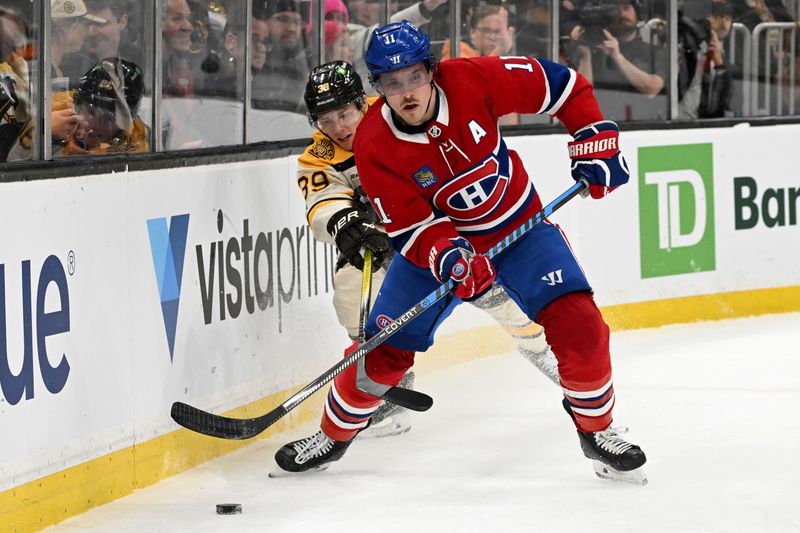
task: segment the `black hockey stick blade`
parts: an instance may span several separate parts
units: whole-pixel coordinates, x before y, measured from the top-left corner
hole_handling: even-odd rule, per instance
[[[397,405],[419,412],[427,411],[433,405],[433,398],[427,394],[414,390],[396,386],[391,388],[381,397],[385,400]]]
[[[209,413],[181,402],[174,402],[171,409],[171,416],[176,423],[190,430],[213,437],[232,440],[242,440],[254,437],[276,422],[288,412],[282,404],[265,415],[256,418],[242,419],[235,419]]]

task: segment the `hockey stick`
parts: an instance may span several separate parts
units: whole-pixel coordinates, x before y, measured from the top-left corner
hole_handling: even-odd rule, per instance
[[[370,306],[372,281],[372,252],[368,249],[364,249],[363,257],[364,261],[362,273],[361,299],[359,313],[358,345],[364,344],[366,338],[365,328]]]
[[[172,404],[171,417],[183,427],[203,434],[224,439],[241,440],[251,438],[259,434],[275,423],[359,359],[365,356],[407,325],[424,311],[453,290],[455,283],[450,279],[435,290],[360,346],[350,354],[284,402],[264,415],[246,419],[236,419],[212,414],[179,401]],[[491,259],[512,244],[575,196],[581,193],[589,185],[584,179],[576,183],[485,253]]]
[[[419,411],[426,411],[432,406],[433,400],[430,396],[418,391],[398,386],[385,385],[372,380],[366,373],[365,358],[361,358],[357,361],[356,386],[360,391],[412,410]],[[372,252],[368,249],[364,250],[364,264],[362,272],[362,282],[361,299],[359,315],[359,325],[358,346],[363,345],[366,341],[365,327],[369,312],[371,297],[372,275]]]

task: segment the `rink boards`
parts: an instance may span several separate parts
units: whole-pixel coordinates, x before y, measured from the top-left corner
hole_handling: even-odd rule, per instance
[[[331,308],[334,250],[310,239],[301,195],[295,184],[295,159],[281,159],[26,182],[0,183],[3,247],[0,263],[0,506],[4,527],[22,531],[38,529],[146,486],[241,445],[179,432],[169,418],[169,405],[178,399],[215,412],[260,414],[334,364],[347,342]],[[793,158],[800,126],[744,127],[624,133],[621,143],[631,171],[631,182],[601,201],[575,199],[552,218],[564,228],[612,328],[630,328],[800,309],[800,177]],[[445,324],[436,348],[419,359],[421,365],[437,365],[510,349],[510,340],[475,310],[464,308]],[[565,135],[509,138],[508,145],[519,151],[545,203],[571,185]],[[314,398],[285,421],[290,425],[318,416]]]

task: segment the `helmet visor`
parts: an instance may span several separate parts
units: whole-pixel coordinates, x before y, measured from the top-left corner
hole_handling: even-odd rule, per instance
[[[432,73],[423,62],[394,72],[383,74],[374,81],[374,86],[377,91],[384,96],[390,96],[410,92],[431,82],[432,78]]]
[[[350,128],[356,126],[361,118],[362,112],[354,102],[338,109],[333,110],[322,114],[313,121],[313,126],[325,133],[329,135],[335,132],[340,128]]]

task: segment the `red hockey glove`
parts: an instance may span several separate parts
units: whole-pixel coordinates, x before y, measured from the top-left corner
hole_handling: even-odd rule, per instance
[[[451,279],[458,284],[452,293],[462,300],[467,301],[475,299],[488,290],[493,283],[496,273],[488,257],[475,253],[474,248],[466,239],[459,237],[448,239],[441,239],[436,242],[430,253],[430,267],[433,274],[439,282],[444,282]]]
[[[617,124],[612,121],[601,121],[589,125],[576,132],[573,142],[568,143],[569,155],[572,160],[571,173],[574,180],[586,179],[589,184],[589,191],[593,198],[602,198],[619,186],[627,183],[630,175],[627,163],[619,150],[618,139],[619,130]]]

